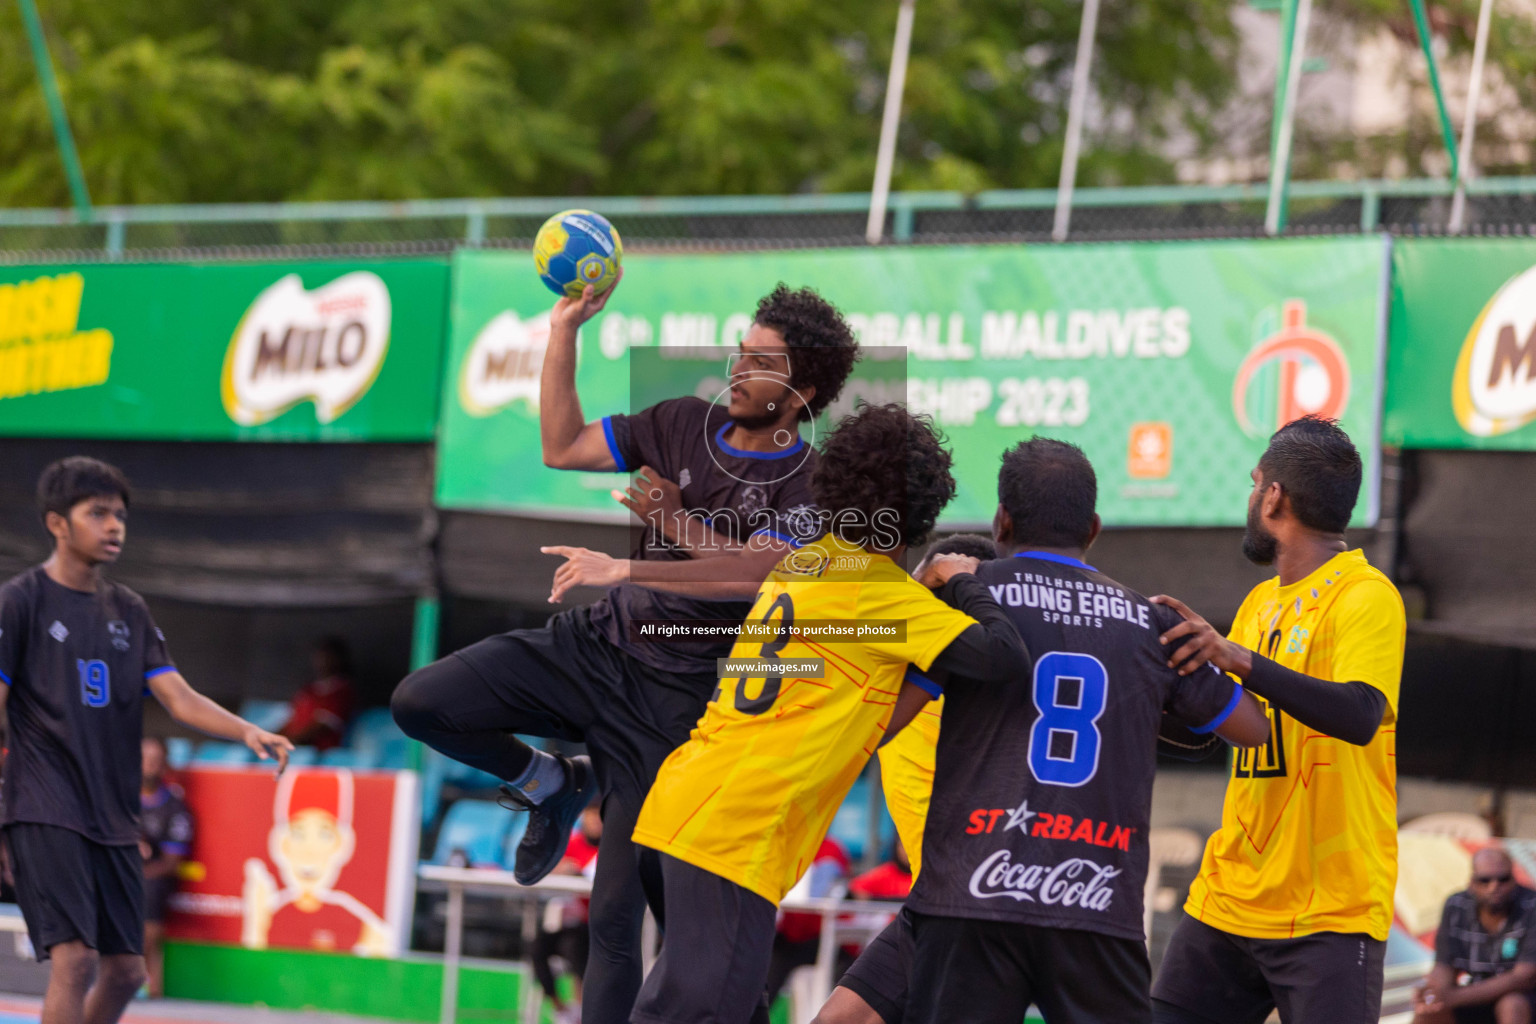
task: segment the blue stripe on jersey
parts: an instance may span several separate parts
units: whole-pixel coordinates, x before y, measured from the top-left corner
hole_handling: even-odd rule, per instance
[[[146,672],[144,678],[148,680],[168,672],[172,672],[176,671],[175,666],[162,666]]]
[[[927,692],[932,699],[940,699],[943,695],[943,688],[937,683],[909,664],[904,675],[905,680],[912,683]]]
[[[190,855],[190,845],[185,843],[173,842],[168,841],[160,843],[160,849],[165,852],[178,856],[184,857]]]
[[[613,429],[611,416],[602,417],[602,425],[606,443],[619,471],[626,472],[630,469],[627,465],[619,450]]]
[[[1234,713],[1243,695],[1244,690],[1241,685],[1234,683],[1232,696],[1228,703],[1218,714],[1215,718],[1205,725],[1198,728],[1192,728],[1191,731],[1197,734],[1207,734],[1215,731]]]
[[[1079,568],[1094,572],[1099,572],[1096,568],[1078,559],[1053,553],[1034,551],[1017,552],[1013,557],[1028,557],[1057,563]]]
[[[0,681],[3,681],[5,685],[10,686],[12,685],[12,680],[4,672],[0,672]]]
[[[800,452],[805,446],[804,438],[798,438],[796,444],[778,453],[749,451],[736,448],[727,443],[724,439],[725,433],[734,425],[734,421],[727,421],[717,432],[715,436],[715,442],[720,449],[728,454],[739,457],[762,460],[769,460],[787,457]]]

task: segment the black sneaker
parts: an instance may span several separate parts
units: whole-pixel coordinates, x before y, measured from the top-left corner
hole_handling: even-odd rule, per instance
[[[532,885],[543,879],[558,865],[566,850],[573,827],[595,791],[596,783],[589,756],[584,755],[568,758],[556,755],[566,769],[566,784],[558,793],[539,804],[534,804],[523,792],[504,784],[500,790],[504,806],[527,811],[529,815],[525,831],[516,851],[514,877],[519,884]]]

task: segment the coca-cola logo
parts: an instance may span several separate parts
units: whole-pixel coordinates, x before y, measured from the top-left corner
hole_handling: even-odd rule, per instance
[[[1009,849],[1001,849],[986,858],[972,874],[969,884],[970,894],[979,899],[1003,897],[1049,906],[1076,907],[1102,912],[1109,908],[1114,894],[1110,882],[1122,873],[1120,869],[1099,864],[1086,858],[1071,858],[1053,866],[1012,862]]]
[[[382,368],[390,337],[391,301],[385,282],[373,272],[351,272],[308,292],[297,274],[286,275],[257,296],[236,329],[226,353],[221,380],[221,395],[226,412],[235,422],[249,426],[268,422],[305,400],[314,401],[316,420],[327,425],[345,413],[368,391]]]

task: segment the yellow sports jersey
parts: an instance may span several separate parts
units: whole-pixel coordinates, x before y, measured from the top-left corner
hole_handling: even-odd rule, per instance
[[[764,582],[748,619],[783,624],[779,639],[766,643],[737,641],[730,657],[825,658],[824,678],[786,676],[724,677],[689,740],[664,761],[634,830],[634,840],[734,882],[777,904],[810,865],[839,805],[884,735],[908,662],[923,670],[975,620],[944,603],[885,555],[872,554],[829,535],[787,556]],[[831,620],[854,623],[896,619],[905,622],[905,638],[870,642],[830,643],[794,632],[794,624]]]
[[[881,782],[886,805],[909,859],[914,881],[920,870],[924,827],[931,798],[943,701],[942,697],[925,706],[906,728],[879,750]]]
[[[1376,736],[1363,747],[1320,734],[1265,703],[1273,732],[1267,745],[1235,751],[1233,775],[1226,792],[1221,829],[1209,841],[1185,908],[1191,916],[1228,933],[1255,938],[1285,938],[1322,932],[1365,933],[1385,941],[1390,926],[1397,869],[1395,738],[1406,620],[1401,599],[1394,585],[1356,550],[1337,555],[1306,578],[1283,588],[1276,577],[1254,588],[1239,609],[1229,638],[1302,674],[1336,682],[1363,681],[1384,693],[1388,706]]]

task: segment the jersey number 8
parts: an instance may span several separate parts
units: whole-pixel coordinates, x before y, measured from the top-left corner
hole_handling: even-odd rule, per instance
[[[1031,732],[1028,761],[1035,778],[1043,784],[1076,787],[1084,785],[1096,775],[1103,738],[1096,724],[1107,706],[1107,673],[1102,663],[1090,655],[1060,651],[1047,653],[1035,662],[1033,681],[1033,699],[1039,714]]]

